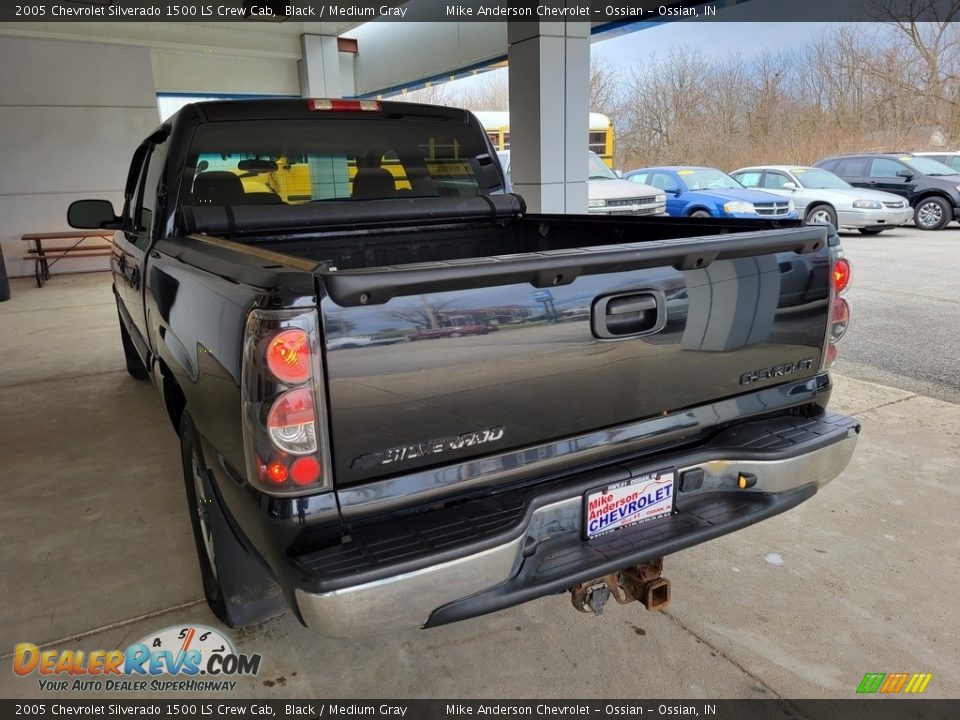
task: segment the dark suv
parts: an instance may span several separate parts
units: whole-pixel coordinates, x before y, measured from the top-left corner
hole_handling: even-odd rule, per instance
[[[914,209],[914,221],[917,227],[923,230],[937,230],[943,228],[953,219],[960,219],[960,175],[950,167],[930,158],[904,153],[866,153],[831,157],[820,161],[815,165],[836,174],[854,186],[890,192],[905,197]]]

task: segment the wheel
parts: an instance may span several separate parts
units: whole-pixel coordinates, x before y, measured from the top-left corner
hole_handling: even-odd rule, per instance
[[[188,411],[184,409],[179,426],[182,462],[188,511],[194,538],[205,598],[213,614],[230,628],[244,627],[261,622],[282,612],[287,607],[282,593],[261,562],[244,547],[228,523],[205,465],[194,422]]]
[[[121,316],[118,304],[118,321],[120,329],[121,338],[127,371],[130,376],[138,380],[146,380],[149,376],[148,372],[137,352]]]
[[[835,211],[831,206],[824,204],[818,204],[808,210],[804,218],[804,222],[809,225],[816,224],[830,224],[837,228],[837,216]]]
[[[710,212],[703,210],[696,210],[689,215],[689,217],[696,218],[707,218],[711,217]]]
[[[883,232],[887,228],[859,228],[859,232],[864,235],[878,235]]]
[[[211,611],[221,620],[229,624],[224,597],[218,578],[216,544],[214,540],[212,518],[214,501],[204,476],[202,456],[196,440],[196,433],[192,419],[187,411],[183,411],[179,425],[183,468],[188,509],[196,547],[204,593]]]
[[[939,230],[948,224],[952,218],[952,209],[950,205],[944,198],[934,196],[922,199],[915,207],[914,218],[915,225],[922,230]]]

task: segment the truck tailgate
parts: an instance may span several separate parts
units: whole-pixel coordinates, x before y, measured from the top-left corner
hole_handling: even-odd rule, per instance
[[[334,476],[338,488],[434,466],[449,466],[452,473],[462,461],[660,415],[818,373],[828,314],[830,262],[825,228],[804,227],[679,240],[644,242],[382,268],[316,271],[323,327]]]

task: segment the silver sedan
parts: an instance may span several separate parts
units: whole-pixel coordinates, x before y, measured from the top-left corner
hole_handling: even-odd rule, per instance
[[[820,168],[804,166],[769,165],[743,168],[730,174],[746,187],[759,189],[790,198],[807,224],[830,223],[838,228],[854,228],[865,234],[877,234],[886,229],[907,223],[914,216],[907,200],[891,193],[854,187],[836,175]]]

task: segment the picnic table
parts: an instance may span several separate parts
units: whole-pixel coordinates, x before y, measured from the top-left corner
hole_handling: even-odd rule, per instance
[[[108,256],[112,254],[112,242],[114,230],[71,230],[55,232],[22,234],[21,240],[33,244],[22,259],[35,261],[35,275],[37,286],[41,287],[50,277],[50,268],[60,260],[69,256],[78,257],[87,257]],[[53,247],[44,247],[43,242],[48,240],[70,240],[75,241],[70,245],[60,245]],[[107,241],[107,244],[83,245],[84,241],[95,238]]]

